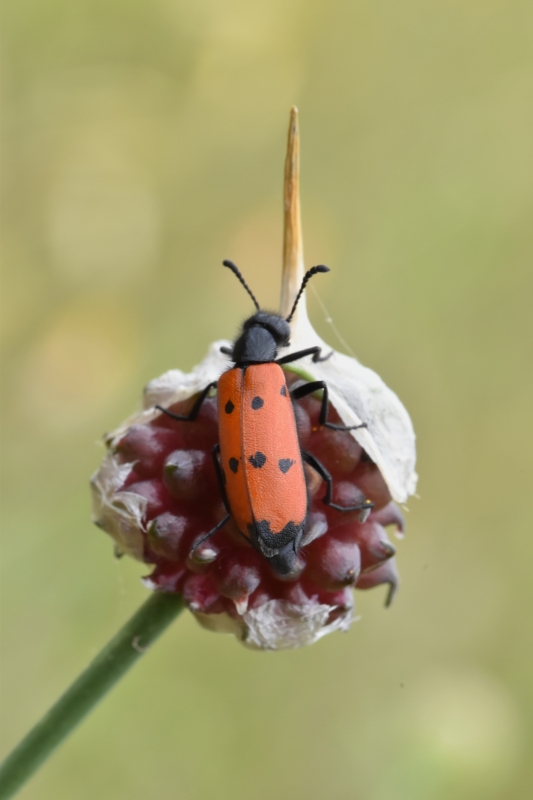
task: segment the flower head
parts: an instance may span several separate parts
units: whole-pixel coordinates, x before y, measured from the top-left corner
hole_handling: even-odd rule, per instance
[[[201,393],[231,366],[227,353],[236,359],[234,346],[224,340],[212,343],[205,359],[188,375],[172,369],[146,386],[143,409],[106,437],[108,452],[99,471],[93,476],[94,521],[114,538],[116,549],[154,566],[145,584],[154,590],[182,593],[192,613],[208,629],[232,632],[248,646],[263,649],[277,649],[307,645],[334,630],[347,630],[353,615],[353,588],[366,589],[385,583],[389,585],[388,604],[399,584],[393,548],[384,528],[390,525],[403,534],[404,520],[394,501],[403,502],[416,488],[414,435],[408,414],[394,393],[375,374],[354,359],[336,352],[318,363],[309,356],[286,368],[286,383],[291,392],[306,381],[326,381],[330,400],[329,421],[340,426],[362,426],[354,430],[335,430],[323,424],[320,399],[311,394],[294,403],[299,445],[324,467],[322,475],[305,463],[308,507],[302,538],[289,570],[280,570],[246,540],[232,517],[222,528],[216,529],[226,512],[211,452],[219,440],[216,397],[207,395],[194,422],[173,419],[161,409],[181,417],[188,415]],[[290,319],[290,344],[281,336],[279,356],[319,346],[325,354],[332,350],[316,334],[309,323],[303,300],[293,309],[303,272],[298,196],[298,144],[296,114],[292,111],[286,172],[284,276],[281,307]],[[332,477],[332,503],[324,504],[327,472]],[[337,507],[355,509],[343,513]]]

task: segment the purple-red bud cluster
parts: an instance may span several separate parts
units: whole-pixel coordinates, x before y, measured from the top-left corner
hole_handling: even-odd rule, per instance
[[[232,521],[191,552],[194,543],[215,526],[225,513],[211,455],[212,446],[218,441],[216,398],[207,398],[195,422],[177,422],[162,414],[146,424],[131,425],[112,445],[113,458],[121,465],[132,465],[118,491],[141,496],[146,501],[142,529],[142,558],[155,567],[148,580],[153,589],[182,593],[191,610],[202,615],[226,614],[235,619],[276,599],[297,605],[318,604],[331,607],[329,622],[352,605],[351,588],[368,589],[381,584],[389,584],[388,604],[399,584],[393,547],[384,529],[393,525],[401,535],[404,528],[404,518],[392,499],[380,472],[350,433],[329,429],[319,424],[320,401],[311,395],[294,404],[301,447],[316,455],[333,477],[333,502],[342,505],[355,505],[369,499],[375,506],[369,517],[362,522],[360,512],[343,513],[322,503],[326,485],[311,467],[305,466],[309,498],[309,512],[302,546],[293,571],[285,577],[273,572],[266,559],[246,542]],[[168,408],[178,414],[187,414],[194,402],[194,397]],[[297,374],[286,372],[289,386],[298,380]],[[329,419],[333,422],[342,421],[331,407]]]

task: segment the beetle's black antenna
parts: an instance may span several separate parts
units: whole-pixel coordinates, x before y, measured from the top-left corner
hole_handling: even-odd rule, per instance
[[[260,311],[260,307],[253,293],[247,284],[238,268],[232,261],[228,260],[223,260],[223,265],[229,268],[236,276],[250,296],[256,307],[258,311]]]
[[[330,268],[324,265],[317,265],[308,270],[305,275],[289,316],[285,320],[290,323],[296,309],[297,305],[308,282],[312,276],[318,273],[322,273],[329,272]]]

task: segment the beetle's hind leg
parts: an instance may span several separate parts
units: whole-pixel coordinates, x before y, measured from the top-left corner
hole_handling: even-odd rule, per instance
[[[358,425],[350,426],[346,426],[333,423],[327,421],[329,405],[328,390],[327,385],[325,381],[313,381],[293,389],[290,393],[292,398],[296,400],[313,393],[319,390],[323,390],[321,410],[319,417],[319,421],[320,425],[336,430],[345,431],[349,431],[367,427],[367,423],[362,423]]]
[[[224,526],[228,522],[230,518],[229,512],[214,528],[195,542],[189,551],[189,556],[191,556],[197,548]]]
[[[226,481],[226,477],[220,464],[219,458],[218,457],[220,453],[220,444],[218,443],[212,447],[212,457],[222,498],[226,510],[230,515],[230,509],[225,486]]]
[[[332,502],[333,481],[331,475],[321,462],[313,455],[306,451],[302,451],[302,458],[307,463],[320,475],[327,484],[326,493],[322,500],[324,504],[341,512],[348,512],[359,511],[363,512],[360,518],[363,523],[375,506],[370,500],[366,500],[364,503],[353,506],[341,506]]]
[[[229,520],[231,515],[225,487],[225,476],[219,462],[218,456],[220,452],[220,444],[218,443],[212,447],[212,457],[222,498],[227,514],[213,529],[196,541],[190,549],[189,554],[190,555],[204,542],[224,526]]]
[[[196,420],[201,407],[211,389],[217,385],[217,380],[207,385],[198,397],[188,415],[181,415],[171,412],[159,405],[156,405],[155,408],[174,420],[181,421],[187,421],[191,422]]]

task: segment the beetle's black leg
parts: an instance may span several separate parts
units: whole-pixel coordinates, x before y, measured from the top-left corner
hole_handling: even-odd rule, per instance
[[[159,410],[172,419],[179,421],[195,421],[200,409],[210,390],[217,385],[216,381],[207,385],[198,397],[191,410],[188,415],[183,415],[175,414],[160,406],[159,404],[154,407]]]
[[[367,423],[351,426],[346,426],[328,422],[327,419],[329,403],[327,384],[323,381],[314,381],[295,388],[290,393],[292,398],[296,400],[321,389],[323,390],[322,403],[319,419],[320,425],[337,430],[348,431],[367,427]]]
[[[327,484],[326,493],[322,500],[324,504],[341,512],[364,511],[369,511],[363,518],[363,514],[360,521],[364,522],[375,505],[369,500],[366,500],[363,504],[359,504],[355,506],[341,506],[332,502],[332,495],[333,483],[331,475],[321,462],[313,455],[306,451],[302,451],[302,459],[306,462],[320,475]]]
[[[275,362],[279,365],[289,363],[312,354],[314,363],[325,361],[331,357],[334,351],[332,349],[329,354],[323,357],[320,356],[321,352],[321,348],[318,346],[309,348],[290,354],[279,359]]]
[[[223,346],[220,347],[220,352],[227,355],[231,356],[233,353],[233,348]]]
[[[327,505],[331,505],[332,489],[332,478],[330,474],[319,460],[309,452],[302,450],[302,459],[310,465],[320,476],[326,483],[327,485],[326,493],[322,501]]]
[[[220,444],[218,443],[212,447],[212,456],[222,498],[227,514],[214,528],[194,543],[189,552],[189,555],[205,541],[209,538],[226,524],[230,518],[230,511],[225,488],[225,477],[219,462],[218,456],[220,451]]]
[[[219,530],[227,523],[230,518],[229,512],[214,528],[198,540],[193,545],[190,549],[189,554],[190,555],[204,542],[213,535]]]
[[[225,475],[219,461],[218,456],[220,452],[220,444],[218,443],[212,447],[212,456],[220,490],[225,508],[229,514],[230,510],[225,485]]]
[[[313,362],[316,363],[327,361],[333,354],[335,350],[331,350],[326,356],[320,356],[321,348],[319,348],[317,353],[313,356]]]
[[[309,355],[313,355],[313,360],[317,359],[320,355],[322,349],[318,346],[315,347],[304,349],[277,359],[275,363],[282,365],[299,359],[305,357]]]

